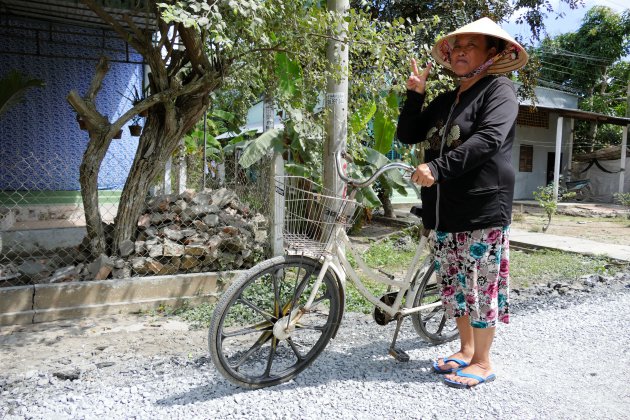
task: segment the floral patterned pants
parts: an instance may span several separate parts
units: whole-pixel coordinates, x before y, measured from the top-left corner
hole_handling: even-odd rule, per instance
[[[507,324],[509,319],[509,226],[454,233],[433,231],[429,239],[434,249],[435,261],[435,270],[438,284],[441,289],[441,299],[449,318],[469,315],[472,328],[487,328],[496,326],[497,320]]]

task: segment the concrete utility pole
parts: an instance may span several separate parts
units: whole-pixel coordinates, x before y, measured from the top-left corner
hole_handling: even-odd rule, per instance
[[[348,58],[349,44],[339,41],[347,39],[347,23],[343,22],[340,26],[330,33],[331,37],[328,41],[327,48],[327,59],[331,67],[338,67],[342,69],[342,76],[338,82],[332,78],[328,79],[325,105],[329,114],[326,127],[327,134],[324,149],[324,170],[323,174],[324,182],[324,187],[340,196],[343,191],[343,185],[336,172],[334,154],[339,150],[345,149],[347,140],[348,88]],[[350,9],[349,0],[327,0],[327,7],[331,11],[346,15]]]
[[[628,136],[629,127],[626,124],[623,128],[622,141],[620,157],[620,164],[619,183],[618,192],[623,194],[624,190],[625,178],[626,156],[626,151]],[[626,117],[630,117],[630,79],[628,82],[627,90]]]
[[[271,207],[270,214],[272,217],[272,224],[270,234],[270,240],[272,255],[275,256],[283,255],[284,251],[283,246],[283,238],[282,231],[284,223],[284,196],[276,193],[276,178],[284,176],[284,161],[281,154],[277,152],[271,152],[270,157],[269,202]],[[263,103],[263,132],[274,129],[275,113],[275,106],[272,98],[266,97]]]

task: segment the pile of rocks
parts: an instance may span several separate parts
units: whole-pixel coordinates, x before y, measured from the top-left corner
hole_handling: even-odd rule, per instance
[[[103,255],[91,261],[79,252],[72,251],[74,265],[48,257],[24,261],[19,264],[11,264],[0,269],[0,279],[12,280],[15,284],[48,283],[153,275],[232,270],[253,266],[263,254],[267,238],[268,223],[265,217],[259,213],[252,213],[248,207],[240,202],[233,191],[224,188],[216,190],[206,190],[198,193],[188,190],[179,195],[161,195],[149,200],[139,220],[135,241],[130,240],[122,243],[116,256]]]
[[[124,278],[133,275],[158,275],[191,272],[233,270],[252,265],[263,252],[263,248],[267,240],[267,219],[260,214],[252,214],[247,206],[241,203],[233,191],[223,188],[218,190],[199,193],[187,191],[178,196],[168,195],[156,197],[149,201],[146,211],[140,218],[138,224],[139,231],[135,242],[123,243],[120,249],[120,257],[112,262],[113,278]],[[101,261],[91,270],[98,278],[98,267],[106,267],[109,261]]]

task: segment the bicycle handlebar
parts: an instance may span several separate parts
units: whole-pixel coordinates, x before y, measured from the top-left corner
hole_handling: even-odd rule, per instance
[[[394,162],[386,164],[377,170],[371,177],[366,180],[361,180],[348,178],[342,171],[341,159],[343,158],[349,162],[353,162],[351,158],[345,151],[337,151],[335,154],[335,159],[337,171],[340,178],[347,184],[357,188],[362,188],[370,185],[381,175],[385,172],[394,169],[401,169],[412,174],[416,168],[410,165],[400,162]]]

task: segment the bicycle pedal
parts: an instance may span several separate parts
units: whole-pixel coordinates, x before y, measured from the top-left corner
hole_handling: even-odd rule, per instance
[[[410,360],[410,356],[404,351],[396,348],[390,348],[389,350],[389,354],[395,359],[400,362],[407,362]]]

